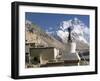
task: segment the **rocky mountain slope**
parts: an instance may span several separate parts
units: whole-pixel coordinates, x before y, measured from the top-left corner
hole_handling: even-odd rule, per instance
[[[55,47],[62,50],[65,50],[65,44],[62,43],[50,35],[49,36],[46,32],[45,34],[45,31],[40,28],[40,27],[33,23],[27,20],[26,23],[25,27],[26,31],[26,37],[25,35],[26,39],[26,42],[29,43],[37,43],[44,46],[45,47]]]

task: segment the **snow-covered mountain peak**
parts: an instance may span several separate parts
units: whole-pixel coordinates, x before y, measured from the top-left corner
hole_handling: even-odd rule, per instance
[[[89,38],[90,36],[89,31],[89,27],[86,26],[81,20],[76,17],[75,18],[68,20],[60,22],[60,24],[57,30],[52,31],[48,31],[47,33],[52,35],[57,39],[64,43],[67,43],[68,38],[69,34],[68,32],[68,28],[71,27],[71,36],[74,41],[79,41],[83,42],[87,44],[89,44]]]
[[[89,29],[82,21],[75,17],[76,18],[65,21],[62,21],[60,24],[59,30],[57,30],[57,35],[61,38],[63,42],[67,42],[68,34],[69,36],[68,32],[68,28],[71,27],[72,31],[71,30],[72,39],[78,41],[76,40],[81,41],[85,43],[89,43]]]

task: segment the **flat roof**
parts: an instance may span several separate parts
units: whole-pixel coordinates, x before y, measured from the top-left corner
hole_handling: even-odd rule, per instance
[[[29,48],[32,49],[51,49],[56,47],[39,47],[37,48]]]

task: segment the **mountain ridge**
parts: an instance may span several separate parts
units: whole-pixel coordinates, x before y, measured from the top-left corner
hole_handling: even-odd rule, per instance
[[[68,38],[68,34],[69,36],[67,29],[67,27],[65,27],[66,25],[64,24],[65,26],[62,27],[61,26],[59,27],[64,29],[60,30],[62,29],[55,30],[57,31],[53,31],[50,33],[51,32],[46,32],[40,27],[36,24],[30,21],[26,20],[26,26],[25,24],[26,28],[25,26],[26,32],[26,36],[27,34],[26,39],[28,40],[32,39],[30,42],[43,44],[44,46],[49,47],[54,47],[62,50],[66,50],[68,48],[66,48],[68,41],[67,42]],[[80,23],[80,21],[78,22],[76,22],[74,27],[77,29],[75,31],[73,28],[72,33],[72,37],[76,43],[76,48],[79,50],[89,49],[89,45],[85,39],[83,39],[82,35],[83,37],[83,32],[81,33],[77,30],[79,29],[75,27],[78,27],[78,23]],[[66,23],[68,24],[70,22]],[[36,39],[33,38],[38,38]],[[58,34],[59,32],[59,36]],[[71,20],[70,21],[71,23]],[[79,27],[80,29],[80,26]],[[34,40],[36,41],[33,41]],[[79,41],[80,40],[82,41]]]

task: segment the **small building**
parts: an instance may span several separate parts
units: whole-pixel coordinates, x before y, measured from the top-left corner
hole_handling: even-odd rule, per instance
[[[43,48],[30,48],[30,52],[31,62],[33,64],[39,64],[37,63],[41,64],[45,64],[49,62],[51,62],[55,60],[56,60],[57,57],[59,53],[59,50],[57,48],[51,47],[43,47],[45,48],[41,47]]]
[[[37,43],[26,43],[25,46],[25,61],[26,63],[30,63],[30,48],[40,48],[41,46],[41,48],[45,46],[41,44],[41,45]]]

